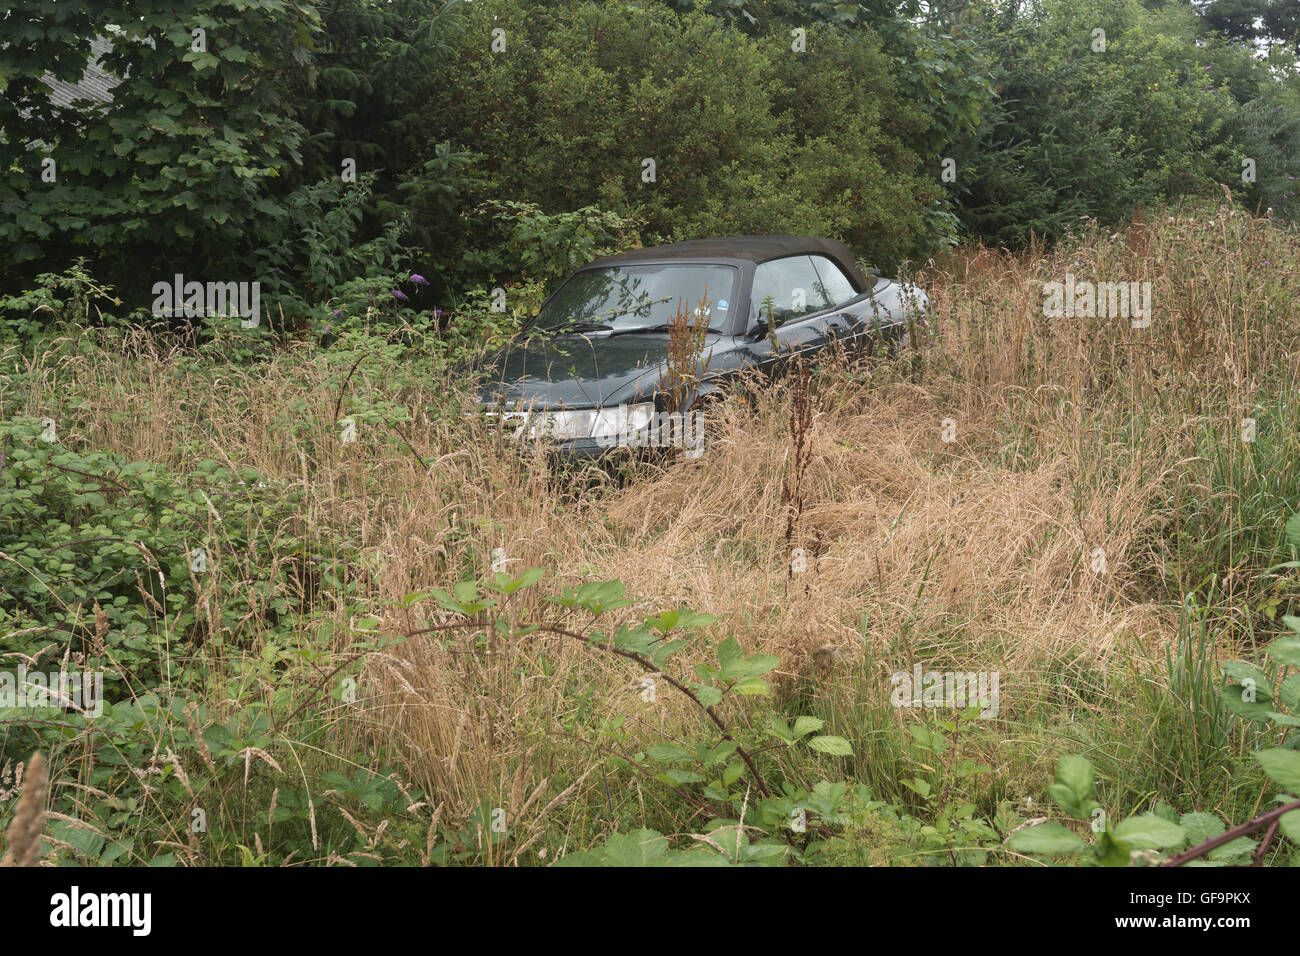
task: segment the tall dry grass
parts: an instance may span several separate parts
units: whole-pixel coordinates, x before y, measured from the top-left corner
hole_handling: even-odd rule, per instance
[[[1157,657],[1177,632],[1177,610],[1162,582],[1173,572],[1170,538],[1184,503],[1204,491],[1203,421],[1232,449],[1236,421],[1271,388],[1295,389],[1300,345],[1293,293],[1300,274],[1295,237],[1225,206],[1093,233],[1051,252],[965,249],[921,272],[934,306],[909,352],[896,362],[867,359],[827,363],[811,379],[808,466],[800,482],[799,544],[811,552],[807,571],[787,588],[791,387],[785,383],[719,405],[702,458],[643,469],[631,480],[558,481],[539,453],[522,453],[458,411],[455,380],[391,384],[385,361],[362,358],[345,379],[339,361],[306,348],[254,368],[223,367],[202,375],[154,339],[129,342],[129,354],[72,349],[31,360],[30,375],[49,386],[4,396],[18,414],[54,415],[69,423],[62,440],[188,470],[201,456],[249,466],[304,493],[303,521],[355,540],[368,559],[359,595],[322,595],[324,612],[345,636],[350,616],[368,606],[394,636],[444,620],[431,601],[403,610],[403,595],[485,575],[496,547],[512,569],[547,568],[544,587],[521,593],[509,610],[520,622],[559,614],[540,597],[586,580],[619,578],[641,601],[625,615],[683,605],[720,618],[708,637],[735,636],[746,649],[780,655],[780,707],[819,707],[832,715],[874,710],[900,726],[916,715],[889,709],[890,673],[913,666],[1001,672],[1003,728],[1069,722],[1083,705],[1061,676],[1083,669],[1105,681],[1122,650]],[[423,635],[371,655],[365,674],[362,707],[347,712],[339,744],[357,755],[394,747],[442,813],[461,816],[485,800],[525,825],[514,859],[548,827],[586,833],[612,811],[601,742],[576,729],[621,716],[634,743],[689,739],[699,718],[669,694],[645,703],[628,683],[636,675],[555,636],[484,643],[440,633]],[[1150,330],[1119,321],[1045,319],[1041,285],[1068,272],[1093,280],[1152,281],[1157,312]],[[989,761],[1018,775],[1045,769],[1054,754],[1038,730],[987,741]],[[672,812],[662,786],[635,778],[619,796],[649,818]],[[402,420],[394,427],[364,422],[358,444],[339,442],[337,418],[355,410],[364,407]],[[955,422],[956,441],[941,440],[944,419]],[[1115,698],[1111,705],[1117,727],[1129,719]],[[1105,552],[1105,573],[1091,566],[1096,551]],[[853,767],[872,773],[869,751]]]

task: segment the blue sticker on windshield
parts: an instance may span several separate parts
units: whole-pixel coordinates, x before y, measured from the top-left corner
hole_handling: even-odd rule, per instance
[[[724,299],[717,302],[717,308],[721,310],[728,310],[728,301]]]

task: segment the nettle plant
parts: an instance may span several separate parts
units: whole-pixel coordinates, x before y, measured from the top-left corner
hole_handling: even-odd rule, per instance
[[[686,698],[700,713],[706,732],[692,744],[662,743],[639,749],[626,729],[623,715],[599,722],[597,745],[615,768],[626,767],[669,788],[709,820],[690,847],[671,851],[668,838],[650,829],[614,835],[600,848],[563,857],[565,865],[700,864],[774,864],[803,860],[820,851],[830,829],[861,810],[869,797],[841,782],[820,781],[811,791],[785,781],[778,789],[767,781],[758,762],[759,752],[798,747],[829,755],[848,756],[853,751],[845,738],[820,733],[825,724],[818,718],[800,715],[791,723],[774,716],[759,727],[741,726],[723,716],[727,703],[744,708],[744,699],[771,695],[765,676],[781,663],[776,655],[746,654],[733,637],[715,646],[709,660],[673,674],[670,670],[678,654],[701,643],[691,634],[716,623],[718,618],[686,609],[670,610],[607,628],[580,629],[555,622],[519,622],[509,610],[510,597],[542,580],[543,570],[531,568],[518,577],[496,572],[488,582],[462,581],[449,593],[440,589],[405,596],[407,608],[431,597],[462,619],[407,632],[406,639],[429,633],[463,631],[477,634],[480,639],[526,640],[530,635],[557,635],[574,641],[596,653],[618,657],[638,670],[643,695],[655,695],[661,685]],[[587,612],[593,625],[634,604],[618,580],[588,582],[545,600],[569,612]]]
[[[977,805],[969,796],[971,787],[981,775],[989,773],[990,767],[960,753],[962,724],[978,719],[982,706],[975,705],[955,712],[951,717],[937,716],[933,726],[916,724],[909,726],[916,774],[900,782],[916,795],[926,812],[921,818],[889,806],[881,806],[881,815],[907,834],[921,853],[943,854],[957,865],[982,865],[987,862],[990,847],[996,846],[999,834],[987,820],[977,815]]]
[[[1222,665],[1227,681],[1219,691],[1227,710],[1276,734],[1278,746],[1259,749],[1254,755],[1272,784],[1279,789],[1272,800],[1278,806],[1230,830],[1213,814],[1197,811],[1178,816],[1168,805],[1158,804],[1153,811],[1112,824],[1101,805],[1093,797],[1094,777],[1092,763],[1080,756],[1061,759],[1050,793],[1068,818],[1087,823],[1097,839],[1090,843],[1060,822],[1042,822],[1015,832],[1006,843],[1010,849],[1039,856],[1060,857],[1101,865],[1237,865],[1263,861],[1279,832],[1300,847],[1300,755],[1294,739],[1288,740],[1290,728],[1300,726],[1300,672],[1285,674],[1288,668],[1300,670],[1300,618],[1285,615],[1282,622],[1293,632],[1276,639],[1264,650],[1269,661],[1263,669],[1245,661],[1232,661]],[[1255,842],[1249,835],[1263,830],[1263,839]],[[1293,853],[1292,864],[1300,864],[1299,849]],[[1185,846],[1192,847],[1173,856],[1167,855]]]

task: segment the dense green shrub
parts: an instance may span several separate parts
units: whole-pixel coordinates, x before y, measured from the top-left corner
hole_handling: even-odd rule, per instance
[[[275,179],[291,174],[307,133],[284,93],[292,75],[303,70],[316,14],[313,6],[285,0],[252,0],[236,5],[200,0],[167,4],[84,2],[73,8],[53,0],[14,0],[4,18],[4,42],[0,50],[0,208],[0,241],[8,247],[1,258],[21,276],[44,262],[64,263],[81,252],[101,259],[96,274],[133,299],[144,299],[153,281],[181,270],[232,278],[247,268],[246,255],[274,232],[281,209],[267,198]],[[102,64],[112,75],[130,78],[114,87],[108,106],[84,102],[57,107],[43,78],[47,70],[66,83],[79,81],[90,54],[90,39],[98,34],[113,43]]]
[[[717,234],[799,232],[842,236],[873,261],[889,262],[917,251],[927,204],[937,193],[936,185],[902,135],[926,127],[925,114],[898,95],[892,63],[865,27],[851,36],[820,25],[809,30],[807,53],[791,52],[788,32],[752,37],[700,12],[681,17],[661,5],[525,4],[514,0],[491,0],[468,11],[470,23],[453,41],[453,58],[426,116],[429,125],[477,154],[482,183],[471,193],[482,200],[509,199],[534,203],[548,215],[590,206],[640,220],[645,243]],[[466,232],[452,246],[495,245],[503,233],[479,230],[472,244]],[[493,52],[491,30],[504,29],[505,52]],[[645,160],[654,160],[654,181],[643,178]]]
[[[964,224],[976,235],[1001,242],[1018,242],[1035,233],[1056,238],[1087,216],[1112,224],[1134,209],[1184,194],[1214,192],[1219,182],[1280,208],[1299,146],[1294,129],[1300,112],[1284,93],[1247,51],[1201,40],[1205,28],[1189,10],[1173,5],[1151,11],[1135,0],[1047,0],[1038,11],[992,11],[977,28],[982,46],[998,56],[992,75],[999,93],[998,104],[980,136],[958,155],[956,191]],[[1259,168],[1257,185],[1242,182],[1242,158],[1254,157]]]
[[[0,631],[9,635],[5,648],[45,665],[71,654],[104,666],[108,699],[176,677],[168,661],[203,644],[239,646],[308,608],[317,588],[335,581],[346,556],[342,542],[320,540],[319,532],[308,529],[292,490],[274,485],[248,467],[232,470],[213,460],[200,461],[190,477],[175,475],[147,462],[127,462],[117,455],[69,449],[60,444],[57,423],[17,418],[0,423],[4,465],[0,478],[0,589],[8,598],[0,609]]]
[[[49,0],[18,0],[4,15],[7,44],[0,53],[1,294],[17,300],[24,334],[41,329],[50,315],[37,275],[57,274],[80,255],[87,275],[114,288],[126,314],[150,304],[152,283],[180,272],[200,281],[260,281],[266,322],[299,334],[350,320],[447,328],[446,308],[495,288],[547,285],[587,253],[711,234],[801,232],[838,236],[879,266],[925,257],[964,233],[1005,244],[1063,235],[1086,217],[1115,223],[1135,208],[1228,184],[1246,204],[1293,217],[1300,166],[1300,78],[1291,48],[1279,43],[1264,63],[1236,41],[1257,29],[1221,6],[1200,17],[1183,4],[1111,0],[1045,0],[1042,4],[923,4],[916,0],[651,0],[613,5],[583,0],[393,0],[257,0],[233,8],[216,0],[186,0],[167,9],[94,0],[69,11]],[[91,35],[112,41],[103,66],[124,77],[107,105],[55,106],[45,76],[72,82],[83,74]],[[1286,41],[1289,19],[1266,7],[1264,32]]]

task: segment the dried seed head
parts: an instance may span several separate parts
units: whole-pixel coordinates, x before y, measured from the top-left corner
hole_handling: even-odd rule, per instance
[[[46,797],[48,792],[48,775],[46,762],[38,751],[31,757],[23,778],[23,789],[16,812],[7,833],[8,851],[0,862],[0,866],[37,866],[40,860],[40,837],[44,819]]]

